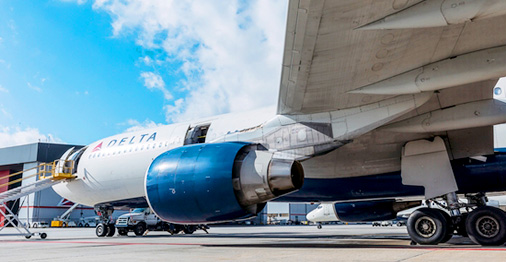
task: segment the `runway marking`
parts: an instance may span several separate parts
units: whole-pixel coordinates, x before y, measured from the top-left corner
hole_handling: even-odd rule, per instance
[[[50,241],[44,240],[0,240],[0,243],[38,243],[43,244],[47,243],[52,244],[91,244],[98,245],[96,244],[107,245],[118,245],[116,246],[125,245],[171,245],[182,246],[184,245],[189,246],[194,245],[201,246],[206,244],[198,243],[130,243],[114,242],[110,242],[88,241],[54,241],[48,240]]]

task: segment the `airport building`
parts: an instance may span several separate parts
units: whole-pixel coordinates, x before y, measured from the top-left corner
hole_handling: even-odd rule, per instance
[[[69,149],[73,147],[80,148],[80,145],[74,145],[50,143],[34,143],[19,146],[0,148],[0,194],[8,190],[30,184],[35,182],[37,178],[37,167],[44,163],[49,163],[58,159]],[[49,187],[37,192],[22,197],[18,200],[7,202],[7,206],[15,213],[17,214],[21,222],[31,226],[42,226],[49,225],[55,218],[59,217],[75,204],[62,198]],[[274,203],[270,202],[258,216],[250,221],[255,224],[285,224],[300,223],[306,221],[306,214],[317,207],[317,204]],[[94,226],[94,219],[96,215],[92,207],[78,205],[70,214],[68,220],[70,225],[85,225]],[[119,211],[115,211],[114,218],[125,212]],[[3,221],[2,215],[0,213],[0,221]]]

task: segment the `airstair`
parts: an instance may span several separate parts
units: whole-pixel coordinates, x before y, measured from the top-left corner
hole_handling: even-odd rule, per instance
[[[9,225],[11,225],[20,233],[8,234],[0,234],[3,236],[19,235],[28,238],[36,234],[38,234],[43,240],[47,235],[46,233],[34,233],[30,232],[27,226],[19,220],[18,216],[7,206],[7,202],[15,200],[27,195],[43,190],[61,182],[75,178],[75,177],[72,173],[74,166],[74,160],[57,160],[50,163],[44,163],[36,167],[25,170],[5,176],[0,177],[0,180],[17,176],[32,170],[36,170],[38,172],[0,185],[0,187],[22,182],[27,182],[27,184],[9,190],[4,192],[0,193],[0,214],[3,215],[3,219],[0,223],[4,225],[0,227],[0,232]],[[28,182],[29,179],[33,180],[34,176],[36,181],[31,183]]]

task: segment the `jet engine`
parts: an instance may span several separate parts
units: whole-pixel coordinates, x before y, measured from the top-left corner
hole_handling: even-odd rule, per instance
[[[396,202],[395,200],[378,200],[374,201],[355,202],[345,203],[335,203],[335,209],[337,216],[341,221],[348,222],[357,222],[395,219],[399,211],[415,207],[420,205],[421,201]]]
[[[180,147],[167,151],[153,160],[147,171],[145,181],[146,197],[151,208],[160,218],[166,221],[183,224],[195,224],[219,222],[249,218],[255,215],[262,210],[267,201],[302,188],[304,175],[302,166],[298,161],[274,158],[273,153],[267,151],[261,145],[239,142],[227,142],[212,144],[199,144]]]

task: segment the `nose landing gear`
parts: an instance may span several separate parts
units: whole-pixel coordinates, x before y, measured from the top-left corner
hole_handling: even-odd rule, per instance
[[[97,224],[95,232],[98,237],[110,237],[114,236],[116,229],[114,224],[114,220],[112,218],[112,214],[114,211],[113,207],[107,206],[95,206],[95,210],[101,222]]]

